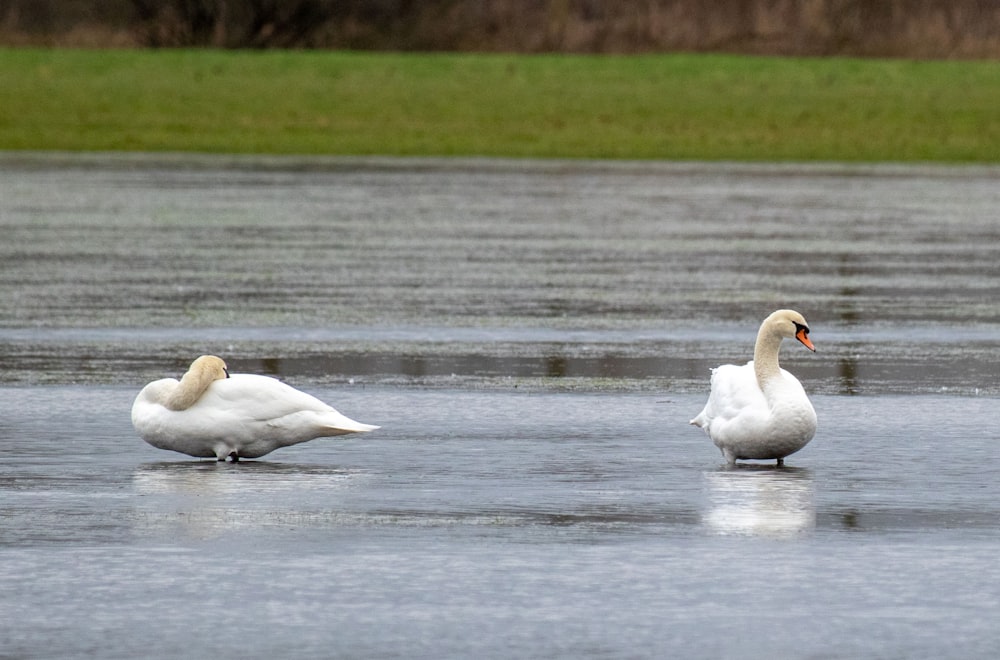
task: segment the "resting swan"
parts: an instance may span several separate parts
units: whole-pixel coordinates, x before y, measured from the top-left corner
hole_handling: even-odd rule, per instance
[[[142,439],[155,447],[199,457],[214,457],[219,461],[261,457],[280,447],[293,445],[317,438],[374,430],[380,427],[356,422],[317,399],[273,378],[248,374],[229,374],[223,359],[207,355],[196,359],[181,379],[165,378],[148,383],[136,397],[131,412],[133,425]]]
[[[703,410],[690,423],[703,429],[720,449],[730,466],[740,459],[776,459],[779,466],[783,464],[784,457],[801,449],[813,438],[817,424],[816,414],[803,388],[797,379],[779,366],[778,355],[782,338],[795,338],[812,351],[816,351],[808,336],[809,328],[801,314],[792,310],[777,310],[764,320],[757,335],[753,361],[741,366],[726,364],[713,369],[709,399]]]

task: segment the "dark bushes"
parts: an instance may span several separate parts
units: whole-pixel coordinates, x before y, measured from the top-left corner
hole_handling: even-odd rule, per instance
[[[90,0],[0,0],[0,43],[45,43],[73,45],[127,44],[159,47],[206,46],[233,48],[321,48],[403,50],[624,53],[676,51],[724,51],[762,54],[993,58],[1000,56],[1000,2],[993,0],[655,0],[620,2],[609,0]]]

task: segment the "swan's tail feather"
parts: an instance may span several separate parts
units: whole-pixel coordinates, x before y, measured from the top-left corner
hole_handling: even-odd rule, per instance
[[[323,425],[330,431],[337,435],[342,434],[360,432],[365,433],[373,431],[380,428],[379,426],[362,423],[352,419],[335,411],[324,414]]]
[[[338,425],[338,429],[350,432],[370,432],[381,428],[380,426],[367,424],[356,422],[346,429],[345,425]]]

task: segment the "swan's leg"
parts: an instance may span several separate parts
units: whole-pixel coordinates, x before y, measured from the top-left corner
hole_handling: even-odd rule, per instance
[[[236,451],[232,451],[229,455],[229,457],[233,463],[239,462],[239,456],[237,452]]]
[[[782,458],[777,458],[777,467],[783,467],[784,465],[784,459]]]
[[[728,464],[731,466],[736,464],[736,457],[732,450],[728,448],[723,448],[722,452]]]

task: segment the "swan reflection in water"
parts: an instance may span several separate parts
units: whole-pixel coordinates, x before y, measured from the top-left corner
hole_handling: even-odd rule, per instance
[[[136,531],[155,534],[176,533],[198,538],[213,538],[232,531],[280,525],[293,526],[316,523],[317,511],[310,511],[310,504],[327,507],[338,501],[337,494],[352,487],[360,473],[339,467],[256,461],[223,464],[213,460],[146,463],[135,469],[132,480],[139,504],[133,514]]]
[[[788,537],[812,530],[816,522],[813,479],[809,470],[802,468],[742,464],[736,467],[728,467],[704,474],[707,490],[707,508],[703,515],[703,523],[712,531],[719,534],[745,535],[775,537]]]

